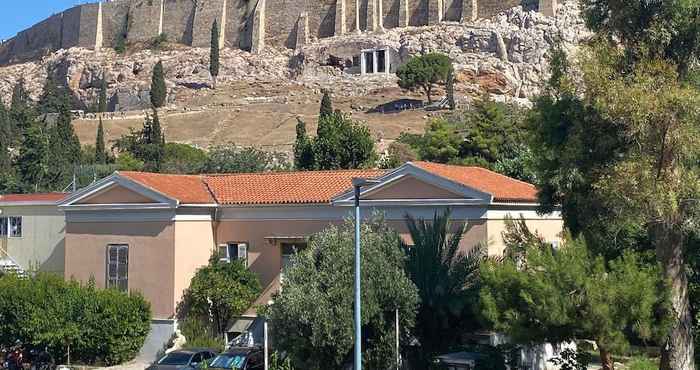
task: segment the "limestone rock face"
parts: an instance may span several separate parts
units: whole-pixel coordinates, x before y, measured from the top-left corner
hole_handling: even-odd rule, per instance
[[[557,17],[550,17],[518,7],[507,10],[490,19],[482,19],[466,23],[447,22],[429,26],[396,28],[381,32],[357,34],[353,32],[342,36],[313,40],[296,50],[268,47],[257,54],[235,49],[222,48],[218,84],[223,90],[228,85],[272,82],[303,86],[315,90],[331,88],[337,96],[362,96],[378,89],[396,86],[396,75],[359,76],[358,67],[353,65],[362,49],[387,48],[393,70],[412,56],[426,52],[440,52],[449,55],[455,65],[458,91],[464,95],[488,93],[498,96],[526,99],[537,95],[549,75],[547,55],[557,41],[567,50],[575,50],[578,44],[590,36],[583,23],[575,0],[569,0],[559,5]],[[80,48],[60,50],[35,61],[0,68],[0,98],[8,103],[14,85],[22,78],[32,98],[38,98],[47,75],[70,89],[75,99],[86,108],[95,104],[103,78],[107,83],[111,109],[123,111],[147,109],[152,67],[160,60],[164,63],[170,104],[180,104],[179,96],[192,96],[199,89],[208,88],[211,81],[208,70],[209,49],[174,46],[165,51],[146,50],[120,55],[108,48],[98,52]]]

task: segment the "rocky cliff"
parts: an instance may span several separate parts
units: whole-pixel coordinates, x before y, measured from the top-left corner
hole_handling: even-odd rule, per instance
[[[547,56],[555,42],[572,51],[589,36],[578,13],[577,2],[568,1],[559,5],[556,18],[518,7],[502,12],[490,19],[483,19],[468,23],[446,22],[432,26],[397,28],[381,32],[353,34],[322,39],[308,44],[295,50],[269,47],[256,54],[237,49],[227,48],[222,49],[219,88],[215,91],[209,90],[208,49],[165,44],[160,50],[132,50],[121,56],[110,49],[100,51],[78,48],[57,51],[37,61],[0,68],[0,95],[7,103],[14,85],[22,78],[33,97],[39,97],[44,80],[49,76],[69,87],[77,100],[85,108],[95,103],[102,77],[108,82],[109,107],[119,116],[138,115],[140,110],[147,109],[151,69],[157,61],[163,60],[169,92],[169,112],[208,110],[255,110],[256,104],[264,104],[265,111],[274,110],[293,115],[296,105],[315,104],[320,90],[326,88],[357,113],[367,113],[367,107],[352,104],[352,100],[363,100],[362,105],[377,105],[409,95],[396,87],[396,77],[390,74],[360,75],[352,68],[353,59],[364,49],[385,48],[391,51],[392,63],[398,64],[421,52],[434,51],[448,54],[454,62],[457,72],[457,92],[462,100],[487,92],[502,99],[519,99],[524,102],[539,92],[548,75]]]

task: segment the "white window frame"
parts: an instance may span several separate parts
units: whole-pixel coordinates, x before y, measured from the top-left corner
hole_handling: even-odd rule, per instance
[[[241,260],[246,268],[248,267],[248,252],[249,246],[248,242],[230,242],[223,244],[219,244],[217,253],[219,254],[219,260],[222,262],[231,263],[232,261]],[[221,253],[222,249],[226,250],[225,251],[225,255]],[[233,249],[235,249],[235,253],[231,253]]]
[[[129,286],[129,244],[108,244],[106,250],[106,276],[105,285],[107,289],[113,288],[122,291],[128,292]],[[126,253],[125,274],[122,278],[119,274],[119,267],[120,263],[119,260],[120,253]],[[113,248],[117,248],[117,259],[115,263],[110,259],[111,251]],[[110,276],[111,269],[113,264],[115,265],[116,271],[116,278],[112,279]],[[126,282],[124,289],[120,288],[119,283],[122,280]]]
[[[14,238],[18,239],[23,237],[23,217],[21,216],[8,216],[7,219],[7,234],[8,238]],[[14,233],[12,225],[14,219],[19,221],[18,233]]]

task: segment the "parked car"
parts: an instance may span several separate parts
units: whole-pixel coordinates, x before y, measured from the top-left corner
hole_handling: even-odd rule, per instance
[[[186,350],[179,350],[171,352],[165,355],[145,370],[165,370],[198,369],[204,367],[210,363],[212,359],[216,357],[215,351],[208,349],[190,349]]]
[[[259,347],[234,347],[220,354],[209,363],[209,369],[240,370],[260,370],[264,369],[264,355],[262,349]]]

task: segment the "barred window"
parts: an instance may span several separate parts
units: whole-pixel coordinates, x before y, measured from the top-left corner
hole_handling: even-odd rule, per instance
[[[128,255],[129,249],[128,245],[109,245],[107,248],[107,288],[112,288],[126,292],[128,289]]]

